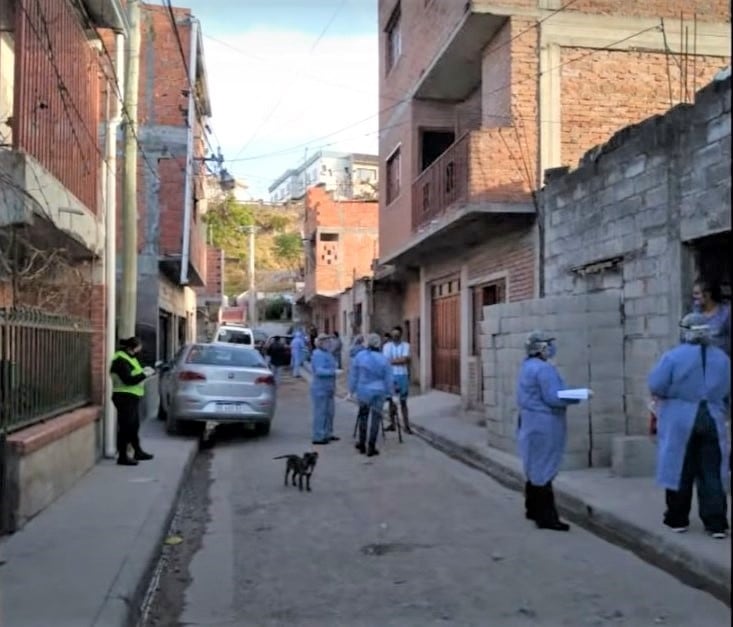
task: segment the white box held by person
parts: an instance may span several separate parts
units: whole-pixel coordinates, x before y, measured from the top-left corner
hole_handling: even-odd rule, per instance
[[[585,388],[580,388],[576,389],[567,389],[558,391],[557,395],[559,399],[568,400],[587,400],[592,397],[592,390]]]

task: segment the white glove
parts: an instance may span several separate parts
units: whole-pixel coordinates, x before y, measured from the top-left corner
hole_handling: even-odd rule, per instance
[[[154,375],[156,373],[155,369],[149,366],[143,368],[143,373],[144,373],[146,377],[150,377]]]

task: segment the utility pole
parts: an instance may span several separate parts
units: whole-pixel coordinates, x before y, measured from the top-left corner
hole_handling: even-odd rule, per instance
[[[120,333],[122,337],[132,337],[135,333],[137,306],[137,272],[138,250],[137,225],[137,163],[138,159],[137,132],[140,49],[140,0],[127,0],[127,8],[129,27],[129,36],[127,40],[125,71],[125,103],[126,118],[124,138],[124,162],[122,200],[122,268],[120,322]]]
[[[248,323],[251,329],[258,324],[257,297],[255,281],[255,226],[248,226],[247,229],[249,240],[248,268],[249,284],[248,294],[249,296],[249,304],[250,320]]]

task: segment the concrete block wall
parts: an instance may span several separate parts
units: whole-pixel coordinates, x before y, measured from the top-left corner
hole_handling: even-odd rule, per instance
[[[570,407],[568,411],[568,442],[565,469],[611,466],[612,436],[625,433],[623,386],[623,335],[618,294],[607,294],[553,297],[485,307],[482,328],[482,367],[484,382],[484,399],[489,445],[508,452],[516,452],[516,434],[518,411],[516,400],[516,382],[518,370],[525,357],[524,341],[531,330],[542,328],[557,338],[558,352],[555,362],[568,387],[589,387],[595,392],[591,402]]]
[[[680,105],[669,112],[620,131],[605,144],[587,152],[576,171],[550,180],[538,196],[545,222],[546,251],[544,265],[547,296],[600,293],[620,294],[623,314],[624,396],[627,417],[626,435],[643,435],[648,428],[646,375],[661,354],[678,341],[678,321],[689,309],[692,277],[691,250],[684,244],[701,237],[730,230],[730,78],[710,84],[697,93],[694,105]]]

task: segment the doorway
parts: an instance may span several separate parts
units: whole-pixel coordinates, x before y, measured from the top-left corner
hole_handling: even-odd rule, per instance
[[[455,141],[455,133],[451,130],[422,130],[420,135],[421,153],[421,172],[425,170],[443,154]]]

